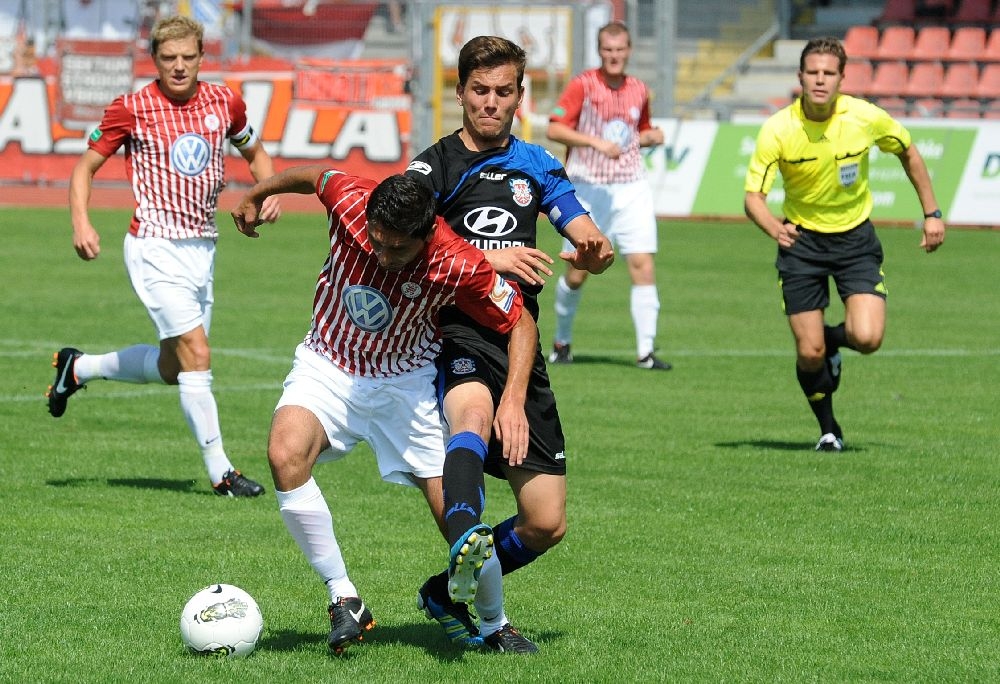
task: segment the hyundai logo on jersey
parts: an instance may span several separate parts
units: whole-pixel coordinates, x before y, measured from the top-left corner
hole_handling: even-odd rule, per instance
[[[177,138],[171,146],[170,155],[171,164],[178,173],[188,176],[196,176],[203,172],[207,166],[211,157],[211,151],[208,141],[200,135],[192,133],[188,133]]]
[[[514,231],[517,226],[517,221],[513,214],[501,208],[495,207],[480,207],[466,214],[464,219],[465,227],[474,234],[489,238],[501,237]]]
[[[383,293],[376,289],[366,286],[354,285],[346,288],[342,295],[342,301],[352,322],[358,327],[367,332],[378,332],[384,330],[391,324],[393,316],[392,308],[388,300]]]

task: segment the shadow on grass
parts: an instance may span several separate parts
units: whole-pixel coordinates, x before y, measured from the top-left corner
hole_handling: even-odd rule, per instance
[[[546,364],[548,369],[560,367],[572,367],[578,365],[609,365],[614,366],[635,367],[635,363],[631,360],[620,356],[609,356],[582,354],[574,352],[572,364],[548,362],[546,354]]]
[[[731,449],[750,447],[758,449],[767,449],[785,451],[814,451],[815,447],[815,443],[797,442],[792,442],[772,440],[740,440],[742,441],[722,442],[717,442],[714,446],[721,448],[733,448]],[[843,452],[862,452],[865,448],[854,447],[846,445]]]
[[[435,634],[436,624],[427,625],[377,625],[373,630],[365,633],[363,644],[352,644],[340,656],[330,653],[331,658],[350,658],[358,655],[358,649],[376,647],[380,644],[406,645],[425,649],[430,655],[443,662],[460,661],[466,652],[475,652],[480,649],[464,649],[447,641],[443,634]],[[304,632],[292,630],[280,630],[270,633],[258,642],[258,650],[289,652],[292,651],[320,649],[327,651],[327,634],[318,632]]]
[[[197,484],[195,480],[173,480],[158,478],[69,478],[57,480],[46,480],[47,485],[57,487],[80,487],[103,486],[183,492],[191,492],[199,494],[211,494],[211,492],[195,489]]]

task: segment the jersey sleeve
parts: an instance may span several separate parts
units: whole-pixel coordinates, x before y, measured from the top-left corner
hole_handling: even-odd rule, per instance
[[[259,139],[256,132],[249,122],[246,112],[246,104],[241,96],[230,90],[228,104],[231,122],[228,132],[228,138],[237,149],[243,149],[254,144]]]
[[[111,156],[124,144],[131,134],[133,123],[133,117],[124,104],[124,97],[119,96],[106,108],[98,128],[93,131],[88,140],[88,148],[97,152],[106,158]]]
[[[761,128],[758,134],[753,152],[750,158],[746,174],[744,188],[746,192],[758,192],[766,194],[770,191],[776,177],[781,154],[781,146],[773,124],[773,119],[769,119]]]
[[[912,141],[909,131],[886,111],[876,106],[872,105],[874,112],[872,120],[872,137],[881,152],[897,155],[906,150],[910,145]]]
[[[455,305],[478,323],[502,334],[507,334],[512,330],[519,319],[523,308],[523,298],[519,287],[496,273],[480,251],[479,255],[480,265],[463,280],[456,292]],[[469,251],[478,251],[469,244]]]
[[[575,77],[569,82],[559,98],[549,117],[549,122],[558,122],[575,128],[578,122],[584,99],[584,87],[582,79]]]

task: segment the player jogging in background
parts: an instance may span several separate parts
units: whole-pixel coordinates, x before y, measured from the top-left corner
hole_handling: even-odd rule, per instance
[[[570,80],[552,112],[547,132],[549,139],[567,145],[566,171],[582,204],[587,208],[597,225],[625,258],[631,281],[630,310],[635,332],[636,366],[643,369],[670,370],[672,365],[656,356],[655,350],[660,304],[656,285],[654,256],[657,251],[657,227],[652,192],[648,182],[640,148],[663,144],[663,131],[651,124],[648,88],[641,80],[625,72],[632,49],[629,31],[618,21],[603,26],[598,32],[597,40],[601,66],[583,72]],[[573,359],[571,348],[573,326],[588,273],[567,263],[565,274],[557,281],[555,301],[556,325],[553,348],[548,361],[555,363],[571,363]]]
[[[122,146],[136,206],[124,242],[125,263],[134,291],[145,306],[157,332],[160,345],[138,344],[105,354],[90,354],[68,346],[55,353],[55,379],[47,394],[49,414],[57,418],[65,413],[68,399],[90,381],[101,379],[133,383],[161,383],[179,386],[180,406],[200,449],[214,492],[225,496],[252,497],[264,494],[264,488],[235,469],[224,448],[214,392],[208,336],[212,317],[214,260],[218,233],[215,219],[218,197],[224,185],[224,160],[227,140],[237,148],[257,180],[273,175],[272,161],[247,118],[245,101],[228,87],[197,80],[203,56],[203,26],[187,17],[171,17],[157,22],[150,35],[150,48],[159,78],[137,92],[120,96],[110,104],[71,175],[69,197],[75,250],[82,260],[95,260],[100,253],[100,237],[90,221],[88,207],[95,173]],[[280,216],[280,205],[273,199],[264,209],[262,217],[272,222]]]
[[[870,218],[874,201],[869,186],[869,152],[873,147],[897,157],[917,194],[924,213],[922,248],[931,253],[943,244],[945,227],[926,166],[908,131],[882,108],[839,92],[848,56],[836,38],[811,39],[801,52],[798,76],[803,93],[796,101],[771,116],[761,127],[745,178],[745,210],[748,217],[777,244],[777,267],[784,308],[796,345],[796,375],[801,389],[818,422],[821,435],[815,450],[838,452],[844,448],[844,435],[834,416],[832,398],[841,380],[841,346],[869,355],[881,347],[885,329],[887,288],[882,268],[883,250]],[[833,279],[844,305],[844,322],[826,326],[823,315],[829,303],[829,278]],[[771,214],[766,198],[779,172],[784,183],[783,219]]]
[[[317,280],[311,328],[298,348],[272,421],[267,451],[284,524],[330,591],[328,646],[336,653],[362,638],[375,621],[349,577],[334,531],[331,511],[311,473],[317,461],[345,457],[360,440],[372,447],[383,480],[421,488],[442,533],[446,533],[441,478],[446,456],[443,429],[434,381],[441,342],[438,320],[442,307],[455,306],[503,341],[512,359],[494,425],[504,444],[504,456],[512,465],[523,461],[528,445],[525,393],[532,362],[537,354],[537,329],[531,316],[524,314],[520,291],[496,273],[480,251],[462,240],[436,214],[431,190],[403,175],[391,176],[379,184],[321,166],[291,168],[251,188],[232,215],[240,231],[255,238],[261,204],[276,193],[316,193],[328,212],[328,255]],[[493,547],[488,533],[467,541],[458,562],[471,570],[463,579],[472,583]],[[386,534],[376,542],[391,550],[396,536],[406,534],[386,524]]]

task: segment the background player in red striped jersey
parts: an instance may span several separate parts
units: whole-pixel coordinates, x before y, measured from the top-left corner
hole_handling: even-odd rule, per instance
[[[197,80],[203,57],[203,26],[187,17],[171,17],[158,22],[150,34],[150,48],[159,78],[138,91],[118,97],[110,104],[71,175],[70,200],[74,247],[82,260],[97,259],[101,241],[89,218],[88,208],[94,175],[122,145],[136,204],[124,246],[126,267],[134,289],[157,329],[159,345],[138,344],[105,354],[87,354],[68,346],[55,354],[56,378],[47,395],[50,413],[56,418],[64,414],[68,398],[92,379],[105,379],[136,383],[152,382],[179,385],[180,406],[198,443],[215,493],[230,496],[259,496],[265,489],[236,470],[224,450],[212,382],[208,336],[212,316],[217,200],[224,184],[224,161],[227,139],[239,150],[257,180],[273,176],[273,163],[247,119],[244,100],[227,87]],[[265,205],[261,218],[274,222],[281,213],[276,197]]]
[[[336,654],[357,640],[375,623],[348,574],[333,528],[332,514],[310,472],[318,461],[344,457],[359,441],[367,441],[375,454],[383,480],[421,488],[442,533],[447,537],[442,479],[445,456],[444,431],[435,389],[436,359],[442,348],[439,314],[444,306],[454,306],[507,341],[510,365],[493,426],[503,445],[503,456],[512,466],[522,463],[528,450],[528,425],[525,408],[528,381],[538,348],[536,327],[532,315],[524,315],[521,290],[498,275],[481,251],[454,233],[444,220],[436,217],[432,190],[406,175],[391,176],[379,184],[321,166],[294,167],[254,186],[232,214],[239,231],[256,238],[261,208],[268,197],[285,192],[316,193],[329,214],[329,253],[317,280],[311,328],[298,348],[272,421],[268,451],[280,512],[288,529],[329,590],[331,629],[327,643]],[[378,543],[391,547],[395,543],[390,526]]]
[[[651,125],[648,90],[642,81],[625,73],[631,50],[630,34],[623,24],[615,22],[601,28],[598,33],[599,68],[584,71],[569,82],[551,115],[547,135],[553,141],[565,144],[568,149],[566,171],[582,204],[588,209],[594,221],[625,258],[631,279],[631,313],[635,329],[638,368],[669,370],[671,365],[654,355],[660,304],[656,287],[654,255],[657,250],[657,228],[651,188],[648,184],[639,147],[663,144],[663,130]],[[557,284],[555,310],[557,318],[554,344],[549,362],[572,363],[571,345],[573,324],[588,273],[569,265]]]

